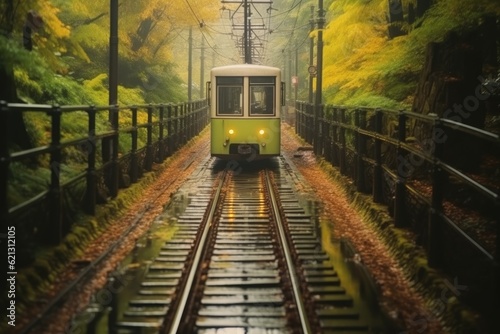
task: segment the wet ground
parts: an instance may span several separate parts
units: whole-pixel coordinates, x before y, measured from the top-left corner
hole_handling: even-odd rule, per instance
[[[301,194],[313,194],[304,197],[304,201],[309,203],[319,211],[323,242],[325,248],[332,258],[341,258],[336,256],[341,251],[341,244],[337,242],[339,237],[348,239],[357,251],[357,256],[350,254],[346,266],[358,268],[357,263],[361,261],[369,270],[381,295],[378,306],[390,314],[392,319],[402,325],[407,332],[441,333],[446,332],[427,307],[422,296],[417,292],[387,248],[376,236],[376,232],[350,204],[341,186],[332,180],[328,173],[318,163],[312,151],[297,151],[304,144],[294,133],[292,128],[284,124],[282,130],[282,154],[292,161],[290,168],[297,169],[300,173],[290,176]],[[88,246],[81,258],[90,261],[101,254],[107,243],[116,239],[135,218],[137,212],[145,205],[149,207],[148,215],[137,229],[103,266],[94,269],[95,277],[73,292],[52,316],[44,318],[42,324],[33,333],[55,333],[82,332],[83,327],[93,322],[97,325],[105,327],[110,303],[109,296],[110,290],[115,290],[117,286],[107,285],[107,277],[114,272],[118,263],[123,263],[118,267],[124,273],[143,270],[133,259],[132,252],[138,241],[147,247],[137,247],[135,257],[144,259],[154,255],[154,241],[141,237],[150,226],[154,226],[149,235],[156,235],[168,238],[170,230],[163,231],[162,227],[175,222],[155,222],[154,217],[159,217],[170,199],[179,203],[178,207],[182,208],[180,202],[188,204],[187,196],[182,197],[181,185],[195,169],[196,162],[207,156],[209,139],[207,130],[200,136],[183,148],[158,171],[156,182],[141,195],[127,213],[116,218],[117,222],[104,232],[101,237]],[[38,299],[47,301],[59,291],[65,288],[66,284],[74,275],[73,269],[68,266],[68,271],[60,274],[57,281]],[[23,315],[24,323],[38,316],[41,304],[35,304]],[[351,278],[352,287],[346,286],[353,295],[364,295]],[[160,192],[164,194],[154,203],[149,202]],[[86,309],[90,299],[96,309]],[[348,271],[339,269],[339,274],[349,276]],[[23,323],[21,319],[16,329],[22,330]],[[228,165],[220,162],[221,169]],[[336,265],[342,268],[343,261]],[[131,256],[126,260],[122,259],[127,255]],[[173,217],[180,212],[172,212]],[[229,166],[240,166],[233,163]],[[85,309],[91,312],[80,312]]]
[[[133,250],[118,266],[105,286],[92,296],[92,301],[85,310],[76,316],[72,324],[72,330],[88,333],[109,333],[108,326],[120,321],[130,302],[141,288],[141,284],[154,260],[160,254],[163,245],[170,240],[179,228],[178,220],[186,218],[186,209],[196,201],[200,201],[200,195],[209,193],[214,176],[223,169],[232,169],[235,175],[253,175],[264,169],[272,170],[286,180],[294,191],[301,205],[312,218],[318,235],[322,243],[321,248],[326,251],[348,295],[353,298],[356,311],[360,314],[360,319],[376,332],[384,332],[384,318],[380,313],[377,292],[371,278],[348,242],[341,240],[331,233],[331,223],[320,218],[319,212],[322,205],[302,177],[285,158],[281,157],[251,163],[219,160],[207,157],[203,160],[186,181],[171,198],[164,211],[157,216],[150,228],[137,242]],[[156,328],[141,333],[157,333]],[[159,312],[162,306],[158,306]]]

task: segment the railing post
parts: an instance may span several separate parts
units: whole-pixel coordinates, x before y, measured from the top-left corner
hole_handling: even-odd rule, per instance
[[[201,132],[205,127],[207,123],[208,115],[208,109],[209,111],[207,100],[204,100],[201,107],[200,112],[200,127],[198,132]]]
[[[190,103],[189,112],[189,133],[188,140],[189,140],[194,137],[195,127],[195,122],[194,118],[196,109],[195,110],[196,102],[192,102]]]
[[[406,211],[405,207],[406,191],[406,183],[407,173],[404,171],[403,166],[399,165],[397,167],[397,175],[394,204],[394,221],[396,227],[402,227],[406,225]],[[398,136],[397,159],[398,163],[400,164],[405,161],[406,158],[404,156],[405,151],[401,144],[406,142],[406,115],[404,111],[400,111],[398,118]]]
[[[205,113],[205,126],[209,125],[209,124],[211,121],[211,113],[210,106],[206,100],[205,105],[206,110]]]
[[[190,122],[191,110],[192,102],[190,101],[184,105],[184,130],[183,146],[186,143],[190,136]]]
[[[130,173],[130,179],[131,183],[137,182],[139,177],[138,167],[138,163],[137,144],[138,139],[137,116],[137,107],[131,107],[132,116],[132,120],[131,141],[131,150]]]
[[[146,125],[147,133],[147,137],[146,152],[144,169],[147,171],[151,171],[152,170],[153,162],[153,156],[152,135],[153,128],[152,124],[153,114],[154,107],[150,104],[147,108],[148,120],[147,127]]]
[[[295,119],[295,131],[298,135],[299,120],[298,119],[298,106],[299,106],[301,102],[299,101],[295,101],[294,107]]]
[[[301,119],[299,127],[300,128],[300,132],[299,134],[301,138],[305,140],[306,138],[306,116],[305,112],[307,107],[307,105],[303,104],[300,107],[300,117]]]
[[[96,157],[96,110],[95,106],[91,106],[87,111],[88,117],[88,137],[87,160],[86,185],[85,201],[84,205],[84,209],[86,213],[91,215],[95,215],[96,200],[97,186],[97,179],[95,167]]]
[[[160,104],[159,109],[159,124],[158,147],[159,145],[158,152],[158,162],[163,162],[166,156],[165,152],[166,144],[165,146],[164,129],[164,114],[165,108],[163,104]]]
[[[210,106],[207,100],[206,100],[204,104],[204,114],[203,112],[204,118],[204,127],[210,124],[211,117],[211,113]]]
[[[309,104],[304,104],[306,103],[302,104],[300,112],[301,112],[301,133],[300,137],[307,141],[307,134],[308,136],[307,125],[308,120],[307,109],[309,108]]]
[[[428,228],[428,262],[431,267],[439,267],[442,263],[444,237],[442,229],[442,221],[440,214],[442,211],[442,204],[443,200],[446,174],[441,168],[439,163],[442,161],[444,152],[443,143],[433,137],[433,140],[435,147],[433,154],[432,179],[432,190],[431,207],[429,211]],[[436,116],[432,132],[433,136],[444,133],[444,128],[441,123],[440,119]]]
[[[210,108],[209,110],[208,100],[204,100],[203,104],[202,109],[200,112],[202,121],[200,131],[203,130],[208,123],[209,117]]]
[[[310,115],[310,111],[312,104],[307,104],[305,105],[304,114],[304,138],[306,142],[311,143],[310,136],[311,131],[310,130],[310,122],[311,118]]]
[[[183,107],[183,128],[182,145],[184,145],[187,141],[187,139],[189,135],[189,111],[190,103],[188,102],[189,103],[185,103]]]
[[[312,105],[313,104],[306,104],[304,110],[304,138],[306,142],[310,143],[310,120],[310,116],[309,111]]]
[[[356,186],[356,190],[359,192],[365,192],[364,167],[364,163],[363,159],[365,151],[365,146],[364,137],[359,130],[364,128],[366,124],[365,115],[365,111],[360,109],[355,109],[355,116],[354,120],[356,129],[355,140],[356,138],[356,153],[355,157],[356,163],[356,176],[355,180]]]
[[[186,143],[193,137],[194,129],[193,123],[194,108],[195,102],[190,102],[188,105],[188,109],[187,113],[188,117],[188,129],[186,139]]]
[[[115,122],[116,123],[112,124],[114,134],[112,140],[112,151],[110,171],[110,181],[109,185],[110,193],[111,197],[115,197],[118,195],[119,181],[119,165],[118,161],[119,141],[119,114],[118,105],[114,105],[110,111]]]
[[[168,104],[167,109],[167,142],[168,156],[171,156],[173,151],[173,135],[174,131],[173,126],[173,117],[172,119],[173,112],[173,108],[172,104]]]
[[[184,145],[190,139],[191,135],[191,114],[193,102],[190,102],[186,104],[185,116],[186,120],[186,125],[185,123],[186,130],[185,134]]]
[[[194,137],[196,134],[197,125],[196,118],[198,108],[198,101],[194,102],[193,102],[191,106],[191,113],[190,117],[191,121],[191,130],[190,139],[194,138]]]
[[[61,120],[62,112],[59,106],[54,105],[50,112],[51,120],[51,132],[50,155],[50,169],[51,173],[49,191],[49,205],[50,209],[49,218],[49,225],[44,227],[48,230],[43,232],[47,236],[46,240],[51,244],[57,244],[62,240],[64,232],[63,227],[62,203],[60,182],[61,162],[61,149],[60,145],[61,137]],[[53,223],[56,227],[52,226]]]
[[[344,108],[340,108],[339,113],[340,113],[339,126],[339,140],[340,144],[339,153],[339,168],[342,175],[346,175],[346,146],[345,129],[344,124],[345,126],[345,112],[346,110]]]
[[[1,221],[5,224],[9,222],[9,207],[7,195],[10,158],[8,144],[10,133],[8,126],[11,112],[6,101],[0,101],[0,215]],[[5,228],[1,231],[6,234]]]
[[[210,108],[208,104],[208,100],[205,100],[203,104],[203,108],[202,115],[203,123],[202,130],[209,122],[209,118]]]
[[[200,101],[197,106],[196,108],[195,117],[195,122],[196,126],[195,135],[198,135],[201,131],[203,129],[202,118],[204,107],[204,101]]]
[[[189,139],[194,138],[194,137],[197,133],[197,127],[198,129],[197,122],[197,116],[199,108],[199,101],[195,101],[197,102],[193,103],[191,113],[191,121],[192,129],[191,138]]]
[[[184,140],[186,136],[186,113],[187,105],[186,103],[182,103],[180,107],[180,116],[179,114],[180,120],[179,143],[178,148],[180,148],[185,142]]]
[[[326,161],[333,165],[332,158],[332,148],[331,127],[331,119],[326,116],[330,114],[327,107],[325,108],[328,110],[324,110],[323,115],[323,122],[324,126],[323,131],[323,136],[324,156]]]
[[[315,130],[316,123],[316,119],[315,114],[316,110],[315,106],[312,104],[308,106],[308,129],[307,142],[310,144],[314,144]]]
[[[331,131],[332,135],[332,165],[337,166],[337,168],[340,164],[339,163],[339,158],[338,135],[339,131],[338,130],[338,109],[339,108],[335,107],[331,110],[330,122],[332,127]]]
[[[296,131],[299,136],[299,137],[304,138],[303,136],[303,132],[302,113],[303,104],[302,102],[298,102],[296,106],[297,107],[296,111],[297,115],[296,114],[297,121],[296,119],[297,124]]]
[[[323,105],[318,105],[313,109],[315,109],[314,118],[314,135],[313,139],[314,147],[314,152],[317,156],[321,156],[323,153],[323,142],[322,144],[323,138]]]
[[[382,157],[382,142],[380,138],[375,138],[374,149],[375,162],[373,176],[373,201],[376,203],[383,203],[383,180]],[[375,109],[375,129],[376,133],[380,136],[382,135],[382,117],[383,115],[380,109]]]
[[[180,142],[179,140],[180,134],[180,121],[181,123],[179,108],[181,107],[177,103],[174,107],[174,122],[173,143],[174,141],[173,150],[176,151]]]

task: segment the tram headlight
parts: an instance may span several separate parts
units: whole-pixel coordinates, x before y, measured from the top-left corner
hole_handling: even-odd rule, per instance
[[[264,129],[260,129],[258,132],[261,137],[260,141],[261,140],[265,140],[264,136],[265,132],[265,130]],[[260,146],[261,145],[263,147],[267,146],[266,145],[266,143],[265,142],[261,142]]]
[[[227,146],[230,140],[229,136],[227,137],[226,137],[224,142],[223,145],[225,147]],[[229,135],[233,135],[234,134],[234,130],[233,129],[229,129],[228,132]]]

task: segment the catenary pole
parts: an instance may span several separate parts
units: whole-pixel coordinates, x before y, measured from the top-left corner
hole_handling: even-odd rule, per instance
[[[317,25],[318,29],[317,52],[317,70],[316,89],[316,93],[315,104],[318,106],[322,104],[322,83],[323,61],[323,32],[325,20],[324,17],[323,4],[323,0],[319,0]]]
[[[309,58],[309,65],[311,69],[314,65],[314,38],[312,33],[314,30],[315,23],[314,20],[314,6],[311,6],[310,31],[310,37]],[[313,73],[310,73],[309,78],[309,91],[308,102],[312,104],[314,99],[314,93],[313,89],[314,75]]]
[[[192,100],[192,49],[193,49],[192,45],[193,41],[192,36],[192,27],[189,28],[189,32],[188,45],[189,43],[188,50],[188,97],[188,101],[191,102]]]

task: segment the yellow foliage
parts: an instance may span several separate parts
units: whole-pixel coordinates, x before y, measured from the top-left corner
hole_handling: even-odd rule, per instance
[[[400,27],[409,34],[389,39],[387,17],[390,9],[388,0],[336,0],[330,5],[327,19],[328,24],[324,33],[324,87],[330,92],[326,95],[327,103],[357,103],[371,101],[406,104],[411,103],[420,71],[423,65],[426,46],[432,42],[440,42],[450,31],[472,29],[480,25],[485,16],[493,16],[500,17],[500,2],[491,0],[438,0],[412,25],[404,21]],[[409,3],[416,5],[416,0],[403,0],[402,12],[407,16]]]
[[[218,19],[218,12],[219,0],[202,0],[188,2],[184,0],[152,0],[148,1],[120,1],[119,12],[118,32],[120,57],[139,59],[149,62],[153,61],[159,63],[172,60],[172,49],[171,45],[180,30],[192,26],[199,26],[200,22],[209,22]],[[74,24],[73,36],[80,44],[97,48],[107,48],[109,41],[109,2],[90,2],[82,0],[73,0],[64,4],[73,15],[79,15],[71,19],[79,24]],[[191,9],[187,3],[191,3]],[[88,20],[92,22],[84,22]]]
[[[216,0],[200,0],[192,3],[190,8],[187,1],[183,0],[154,0],[146,2],[134,1],[124,2],[120,9],[120,15],[128,18],[120,21],[122,25],[120,29],[120,41],[129,50],[130,54],[138,58],[158,61],[162,59],[168,60],[171,56],[171,48],[168,47],[180,28],[186,28],[190,26],[198,26],[203,22],[209,22],[218,18],[218,10],[219,2]],[[138,43],[141,47],[137,48]],[[147,30],[147,34],[143,33]],[[147,35],[147,39],[143,37]]]
[[[375,55],[384,48],[387,41],[386,32],[386,25],[384,13],[381,9],[382,5],[387,3],[385,0],[367,2],[355,1],[337,1],[333,2],[330,9],[333,13],[333,18],[328,25],[324,35],[325,39],[325,46],[324,83],[325,87],[332,86],[337,86],[341,89],[358,89],[367,84],[366,80],[373,80],[373,76],[377,76],[377,72],[371,65],[376,62]]]
[[[48,1],[43,1],[43,4],[38,11],[44,22],[44,29],[50,33],[49,37],[56,39],[69,38],[70,34],[70,30],[68,26],[61,22],[58,15],[61,10],[52,5],[52,3]]]

